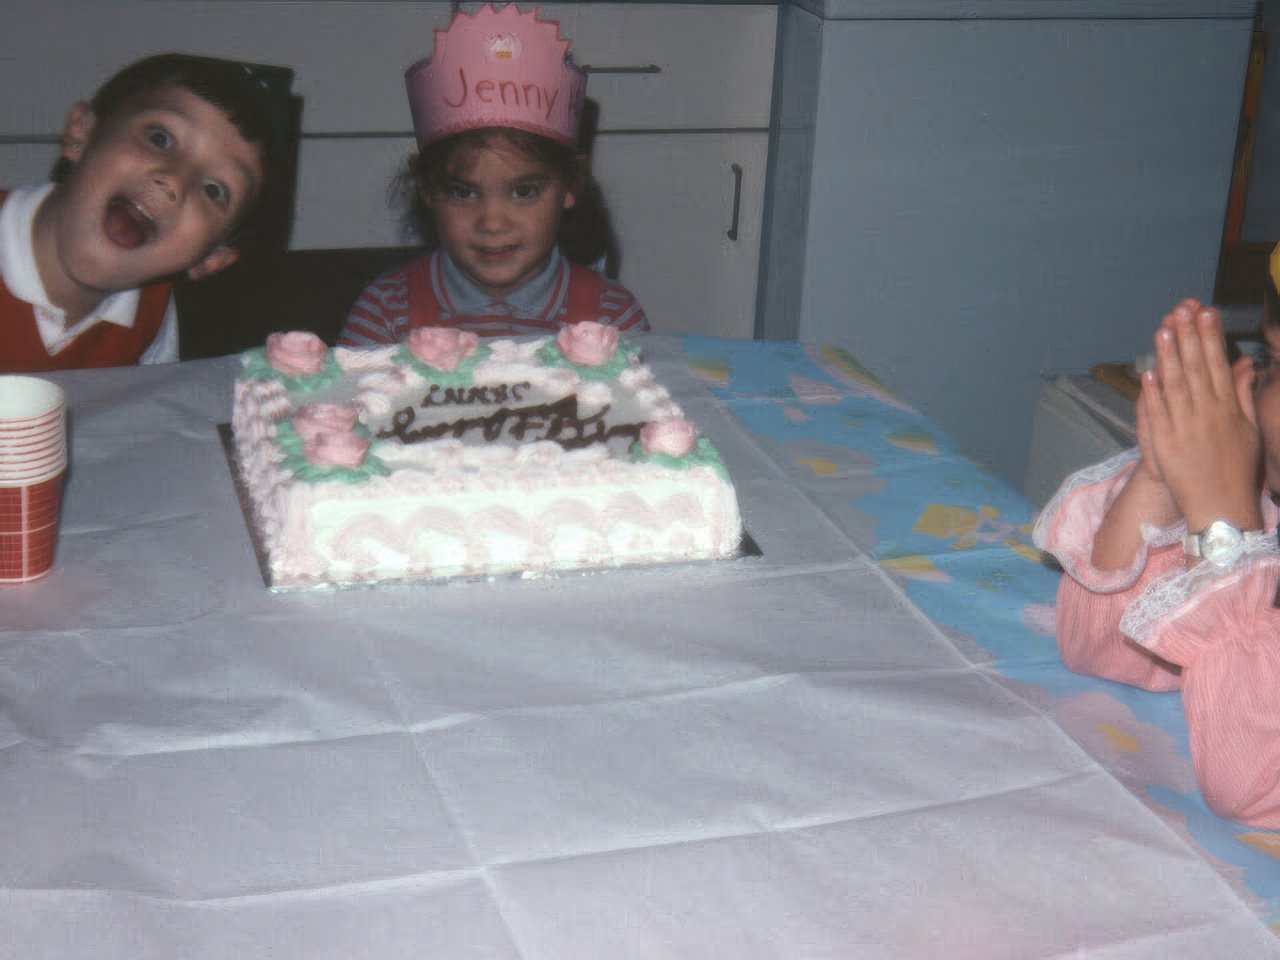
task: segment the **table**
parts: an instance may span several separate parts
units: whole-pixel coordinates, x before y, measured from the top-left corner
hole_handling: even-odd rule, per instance
[[[228,416],[234,359],[61,375],[71,402],[73,464],[56,573],[0,598],[0,956],[29,958],[794,958],[1277,957],[1278,838],[1212,818],[1193,789],[1176,696],[1148,694],[1067,674],[1047,632],[1055,579],[1027,542],[1030,507],[838,350],[790,343],[648,337],[645,354],[726,457],[763,556],[730,562],[534,579],[274,595],[263,588],[214,430]]]

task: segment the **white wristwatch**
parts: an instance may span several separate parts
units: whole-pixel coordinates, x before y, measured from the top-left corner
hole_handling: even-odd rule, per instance
[[[1272,535],[1263,530],[1241,531],[1227,521],[1219,519],[1213,522],[1200,533],[1187,533],[1183,539],[1184,552],[1189,557],[1204,560],[1218,570],[1224,570],[1231,567],[1245,554],[1256,552],[1270,545]]]

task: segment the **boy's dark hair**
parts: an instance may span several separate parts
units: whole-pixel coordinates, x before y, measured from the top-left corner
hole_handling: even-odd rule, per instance
[[[466,131],[430,144],[411,162],[412,194],[409,201],[409,220],[429,250],[438,247],[439,239],[431,212],[421,195],[447,187],[456,158],[470,152],[497,146],[508,146],[553,171],[574,194],[575,204],[562,213],[557,239],[564,254],[572,262],[590,266],[605,258],[607,262],[614,254],[615,244],[601,190],[582,157],[571,147],[539,135],[516,129],[490,127]],[[616,266],[608,262],[606,272],[616,273]]]
[[[95,130],[112,119],[137,95],[168,87],[184,89],[221,109],[243,138],[261,148],[264,172],[262,187],[254,205],[244,212],[226,243],[237,248],[283,242],[287,237],[296,155],[298,103],[290,91],[294,71],[284,67],[246,63],[178,53],[164,53],[145,58],[121,69],[100,87],[89,103],[96,120]],[[59,182],[69,173],[71,162],[62,157],[55,166],[51,178]]]

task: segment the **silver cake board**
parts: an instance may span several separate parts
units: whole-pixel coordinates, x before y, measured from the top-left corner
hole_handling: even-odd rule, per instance
[[[537,579],[608,574],[628,570],[682,568],[736,562],[764,555],[754,538],[744,529],[736,552],[733,556],[700,560],[667,561],[646,563],[640,562],[608,567],[592,566],[542,571],[513,571],[509,573],[380,579],[375,581],[356,580],[313,584],[275,584],[270,567],[268,554],[257,525],[253,521],[253,504],[235,455],[233,432],[230,423],[221,423],[217,429],[241,510],[264,584],[273,593],[367,589],[413,585]]]

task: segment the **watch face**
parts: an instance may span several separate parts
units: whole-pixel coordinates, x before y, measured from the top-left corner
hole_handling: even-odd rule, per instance
[[[1243,554],[1243,534],[1229,523],[1219,520],[1211,524],[1202,535],[1202,554],[1207,561],[1216,566],[1225,566],[1235,562]]]

